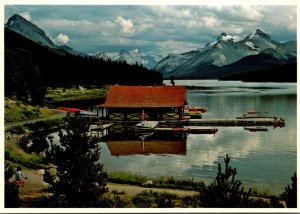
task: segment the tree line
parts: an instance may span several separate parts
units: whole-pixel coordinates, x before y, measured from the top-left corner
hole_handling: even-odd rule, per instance
[[[43,105],[47,87],[64,87],[64,88],[82,85],[86,87],[107,85],[110,84],[135,85],[161,85],[163,80],[161,73],[145,68],[141,65],[130,65],[125,62],[117,62],[109,60],[97,59],[91,56],[86,56],[72,55],[61,49],[51,49],[43,46],[28,39],[17,33],[5,28],[5,96],[16,95],[19,100],[27,100],[29,96],[33,104]]]

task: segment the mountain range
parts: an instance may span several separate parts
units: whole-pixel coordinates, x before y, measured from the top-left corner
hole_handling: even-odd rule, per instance
[[[214,42],[208,43],[202,48],[180,54],[170,54],[164,58],[160,55],[154,56],[145,55],[136,49],[130,51],[126,50],[122,50],[118,53],[111,53],[102,51],[94,54],[88,54],[77,51],[66,45],[60,46],[54,44],[44,31],[26,19],[19,15],[15,14],[7,20],[5,27],[25,37],[30,40],[43,46],[61,55],[71,54],[72,55],[87,57],[87,56],[105,60],[125,62],[130,65],[142,65],[146,68],[159,71],[166,80],[172,76],[176,79],[239,79],[244,80],[242,76],[248,72],[257,71],[276,66],[280,66],[294,64],[295,69],[292,71],[293,79],[296,74],[297,48],[296,41],[280,42],[273,40],[271,36],[258,29],[241,40],[240,36],[221,33]],[[255,76],[259,79],[259,73],[255,72]],[[270,72],[264,75],[273,75]]]
[[[242,39],[237,36],[223,33],[218,37],[216,41],[206,44],[205,47],[192,51],[180,54],[170,54],[159,62],[154,68],[162,73],[165,78],[169,78],[172,76],[178,79],[220,79],[245,72],[249,72],[250,70],[262,68],[267,66],[282,65],[296,62],[297,54],[296,41],[281,42],[283,43],[272,40],[271,36],[258,29],[256,31]]]
[[[140,50],[136,49],[129,51],[124,49],[117,53],[109,53],[102,51],[95,54],[90,54],[90,55],[100,59],[116,61],[124,61],[129,64],[133,65],[135,64],[142,65],[147,68],[151,69],[163,58],[161,55],[153,56],[147,55],[140,52]]]
[[[15,32],[20,34],[28,39],[29,39],[60,54],[64,56],[66,52],[67,53],[74,55],[86,56],[86,54],[75,50],[65,45],[59,46],[54,44],[50,38],[46,35],[44,31],[34,24],[21,16],[17,14],[15,14],[9,18],[5,26],[7,28]]]
[[[4,29],[4,58],[5,56],[4,77],[5,81],[4,88],[5,96],[9,97],[11,96],[15,97],[19,100],[25,101],[31,104],[42,106],[47,102],[52,100],[45,97],[48,87],[61,87],[66,88],[83,86],[87,88],[94,87],[100,87],[104,85],[113,85],[117,84],[124,85],[162,85],[162,74],[138,65],[131,65],[122,62],[108,61],[97,59],[94,57],[87,57],[86,53],[84,57],[74,50],[66,46],[57,46],[52,43],[50,39],[48,40],[43,31],[30,23],[23,24],[24,20],[15,15],[7,24]]]
[[[16,14],[8,19],[6,26],[7,28],[16,32],[33,41],[51,49],[63,55],[66,52],[73,55],[86,56],[91,56],[100,59],[116,61],[124,61],[129,64],[132,65],[138,64],[143,66],[149,69],[153,68],[162,57],[154,57],[147,55],[143,54],[137,49],[131,50],[133,51],[121,50],[118,54],[114,54],[103,52],[99,52],[95,54],[88,54],[81,52],[75,50],[70,47],[65,45],[59,46],[54,44],[51,40],[45,33],[44,31],[34,24],[21,16]]]

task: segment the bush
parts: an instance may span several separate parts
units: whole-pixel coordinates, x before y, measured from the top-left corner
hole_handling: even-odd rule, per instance
[[[65,122],[66,121],[62,118],[60,119],[55,119],[39,121],[34,123],[28,123],[24,124],[24,126],[32,131],[35,131],[43,129],[50,129],[48,128],[59,126],[64,124]]]
[[[282,197],[285,201],[288,208],[297,208],[297,178],[296,171],[293,176],[291,178],[292,181],[291,188],[289,184],[286,188],[285,186],[285,191],[282,195]]]
[[[181,207],[186,208],[195,208],[200,207],[200,203],[199,196],[186,196],[182,198],[182,202]]]
[[[25,132],[25,127],[22,125],[16,125],[18,126],[14,126],[7,129],[6,132],[10,132],[12,134],[18,134],[16,135],[24,134]]]
[[[26,118],[30,119],[34,119],[39,117],[39,113],[41,112],[34,110],[36,109],[30,110],[25,109],[24,111],[23,109],[23,113]]]
[[[175,204],[174,200],[177,199],[177,196],[172,194],[166,193],[159,193],[151,191],[144,191],[134,196],[136,197],[133,197],[132,201],[135,206],[139,208],[172,208],[176,205]]]

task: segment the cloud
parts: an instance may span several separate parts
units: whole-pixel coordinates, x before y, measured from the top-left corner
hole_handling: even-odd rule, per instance
[[[19,15],[26,19],[26,20],[31,21],[31,17],[30,12],[27,11],[19,13]]]
[[[164,55],[167,55],[171,53],[176,54],[182,53],[188,51],[194,50],[201,47],[200,46],[198,43],[197,43],[190,41],[182,41],[168,40],[166,41],[159,41],[154,43],[156,47],[156,51],[157,50]]]
[[[63,44],[67,44],[69,42],[69,38],[68,35],[61,33],[55,37],[55,41],[57,41],[59,43]]]
[[[221,26],[220,25],[220,21],[218,20],[214,17],[210,16],[211,17],[206,16],[202,18],[202,22],[203,21],[205,26],[209,28],[213,28]]]
[[[261,11],[263,8],[263,6],[249,6],[243,5],[241,6],[229,6],[225,7],[223,11],[221,12],[226,13],[226,14],[229,18],[237,20],[238,19],[245,21],[260,21],[264,17]]]
[[[126,34],[131,34],[133,31],[133,24],[131,20],[129,19],[126,20],[126,19],[120,16],[118,16],[115,21],[121,28],[121,32],[125,33]]]
[[[72,39],[68,41],[68,45],[77,50],[82,51],[97,51],[96,48],[103,47],[108,48],[113,47],[114,50],[129,48],[139,48],[143,47],[158,54],[163,53],[181,52],[202,47],[205,43],[215,41],[222,32],[238,35],[244,37],[258,28],[271,35],[274,40],[281,41],[291,40],[297,38],[297,7],[291,5],[289,6],[277,5],[273,6],[269,5],[217,5],[213,6],[197,5],[114,5],[66,5],[62,6],[58,5],[5,5],[5,20],[16,13],[21,15],[30,20],[36,25],[45,31],[45,33],[55,41],[57,36],[63,32],[67,36]]]

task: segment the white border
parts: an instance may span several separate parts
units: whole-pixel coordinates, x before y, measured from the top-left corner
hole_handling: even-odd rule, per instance
[[[250,208],[239,209],[211,208],[175,208],[157,209],[153,208],[149,209],[135,208],[119,208],[115,209],[109,208],[92,208],[88,209],[78,208],[74,209],[66,208],[57,209],[53,208],[22,208],[16,209],[8,208],[4,208],[4,133],[4,65],[4,5],[245,5],[293,5],[297,6],[297,39],[299,42],[299,35],[298,31],[300,8],[299,9],[300,1],[298,0],[279,0],[281,1],[267,0],[263,1],[259,0],[238,0],[234,1],[224,0],[147,0],[110,0],[112,1],[104,0],[85,0],[87,1],[79,0],[66,0],[62,1],[56,0],[2,0],[1,2],[2,6],[0,11],[1,19],[0,23],[3,27],[0,34],[1,46],[0,44],[3,56],[1,57],[0,64],[2,66],[1,87],[1,95],[0,113],[2,116],[2,124],[0,134],[3,144],[0,150],[2,159],[0,164],[1,168],[0,173],[2,179],[0,179],[1,193],[0,198],[0,212],[3,213],[60,213],[134,213],[258,213],[300,213],[299,176],[299,170],[298,170],[298,208],[294,209],[287,208],[283,209],[267,208],[262,209]],[[297,169],[299,169],[298,142],[297,139]],[[299,74],[299,58],[297,59],[298,67],[298,78],[298,83],[300,79]],[[300,109],[299,106],[300,102],[297,98],[297,111],[298,113]],[[297,112],[297,135],[298,135],[298,122],[300,117]],[[299,53],[300,44],[297,41],[297,53]],[[297,95],[299,92],[299,88],[297,85]]]

